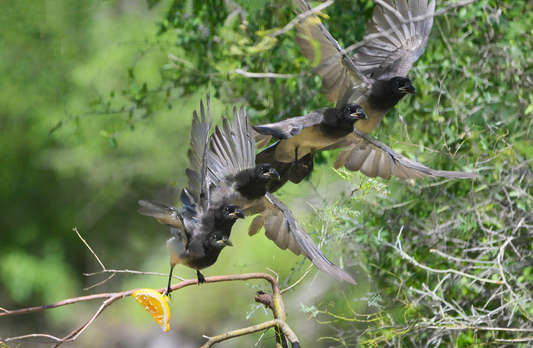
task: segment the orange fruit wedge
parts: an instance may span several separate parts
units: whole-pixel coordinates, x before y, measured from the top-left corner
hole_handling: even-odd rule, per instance
[[[164,296],[156,290],[152,289],[139,289],[132,294],[132,297],[139,303],[151,314],[154,319],[160,326],[164,332],[168,332],[169,328],[170,310],[167,303],[169,300],[168,296]]]

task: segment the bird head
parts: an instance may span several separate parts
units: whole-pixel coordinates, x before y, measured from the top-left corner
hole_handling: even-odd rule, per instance
[[[347,119],[354,122],[358,120],[366,120],[367,116],[364,112],[360,105],[356,104],[347,104],[344,108],[342,114],[341,112],[342,116],[345,120]]]
[[[213,247],[220,250],[227,246],[233,246],[232,242],[230,241],[228,236],[224,234],[218,233],[215,233],[211,234],[208,240],[209,240],[209,244]]]
[[[224,204],[218,208],[215,213],[215,223],[219,225],[225,225],[229,224],[231,227],[235,223],[237,219],[241,218],[243,219],[245,218],[244,214],[238,205],[232,204]]]
[[[280,176],[276,170],[271,164],[264,163],[257,166],[256,167],[257,173],[261,178],[270,179],[280,180]]]
[[[392,89],[392,93],[395,94],[416,94],[416,90],[409,79],[405,77],[394,77],[389,81],[389,85]]]
[[[224,215],[226,219],[230,219],[234,220],[238,219],[242,219],[246,218],[240,207],[234,204],[228,204],[223,207],[223,215]]]

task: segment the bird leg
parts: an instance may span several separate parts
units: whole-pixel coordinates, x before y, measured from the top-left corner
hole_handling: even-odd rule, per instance
[[[295,160],[291,166],[288,172],[289,175],[298,168],[299,164],[298,155],[298,147],[295,147]]]
[[[171,286],[171,282],[173,270],[174,266],[171,266],[170,272],[169,274],[169,278],[166,294],[170,297]]]
[[[205,283],[206,283],[205,277],[201,274],[199,270],[197,270],[197,273],[198,285]]]

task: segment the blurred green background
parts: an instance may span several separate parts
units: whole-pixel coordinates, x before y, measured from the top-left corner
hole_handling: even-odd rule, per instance
[[[140,287],[161,288],[166,285],[166,277],[120,274],[91,290],[83,290],[107,278],[109,274],[87,277],[82,274],[101,271],[99,264],[73,230],[75,226],[107,268],[167,273],[169,268],[165,241],[169,235],[167,228],[137,213],[139,199],[156,199],[173,204],[186,179],[188,136],[192,112],[210,91],[212,116],[216,123],[221,115],[231,115],[231,106],[244,104],[256,124],[302,115],[327,103],[320,79],[312,74],[294,41],[295,29],[278,36],[269,36],[296,17],[288,1],[69,0],[5,1],[0,29],[0,85],[0,307],[8,310],[36,306],[94,293],[123,291]],[[531,301],[531,261],[533,230],[532,121],[532,5],[527,1],[480,0],[463,7],[454,7],[436,18],[426,51],[410,74],[418,94],[402,101],[373,135],[403,154],[435,169],[476,171],[483,176],[475,181],[418,180],[413,182],[370,180],[357,174],[337,174],[331,169],[336,153],[322,154],[311,178],[300,185],[289,185],[279,193],[333,262],[343,265],[361,284],[354,288],[313,270],[295,289],[284,294],[290,325],[304,346],[480,346],[530,343],[533,312]],[[80,347],[165,346],[196,347],[206,342],[201,335],[211,336],[271,319],[271,314],[256,306],[252,297],[257,290],[270,291],[267,282],[254,281],[190,287],[172,294],[170,333],[162,333],[147,313],[131,299],[123,299],[106,310],[73,344]],[[262,235],[248,237],[246,231],[250,218],[237,224],[231,238],[235,246],[224,250],[216,265],[204,271],[205,276],[251,272],[276,272],[285,286],[296,281],[310,263],[279,249]],[[101,304],[97,300],[33,314],[0,318],[0,338],[44,332],[61,337],[88,320]],[[362,39],[374,5],[370,0],[338,1],[323,12],[322,21],[344,48]],[[227,341],[220,346],[274,345],[273,332]],[[235,71],[288,74],[291,78],[248,78]],[[402,251],[432,269],[454,269],[464,274],[431,272],[416,265]],[[174,275],[193,279],[194,271],[178,265]],[[499,327],[505,330],[475,330],[475,326]],[[454,3],[437,1],[437,10]],[[504,328],[525,329],[514,333]],[[496,285],[480,279],[501,281]]]

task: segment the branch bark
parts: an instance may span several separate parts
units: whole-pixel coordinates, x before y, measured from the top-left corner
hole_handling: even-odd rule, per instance
[[[265,299],[270,296],[270,300],[271,305],[266,304],[273,311],[274,319],[260,324],[228,332],[219,336],[210,337],[204,347],[209,347],[217,343],[222,341],[274,327],[290,341],[293,348],[300,346],[297,338],[286,322],[285,308],[282,300],[281,293],[278,282],[272,275],[264,273],[247,273],[249,274],[230,275],[209,277],[205,278],[206,283],[212,283],[228,281],[243,281],[253,279],[260,279],[267,280],[271,285],[273,291],[273,295],[263,294]],[[0,317],[7,316],[25,314],[46,310],[76,303],[87,301],[104,299],[104,301],[95,314],[84,324],[65,337],[61,338],[46,334],[32,334],[2,339],[0,337],[0,342],[11,343],[15,343],[32,338],[42,337],[50,339],[51,343],[55,343],[54,347],[59,347],[62,343],[74,341],[101,313],[113,303],[123,298],[131,296],[137,289],[115,293],[106,293],[77,297],[46,305],[16,310],[12,310],[0,309]],[[171,286],[171,291],[178,290],[198,283],[197,279],[190,279]],[[167,287],[155,291],[163,293]]]

